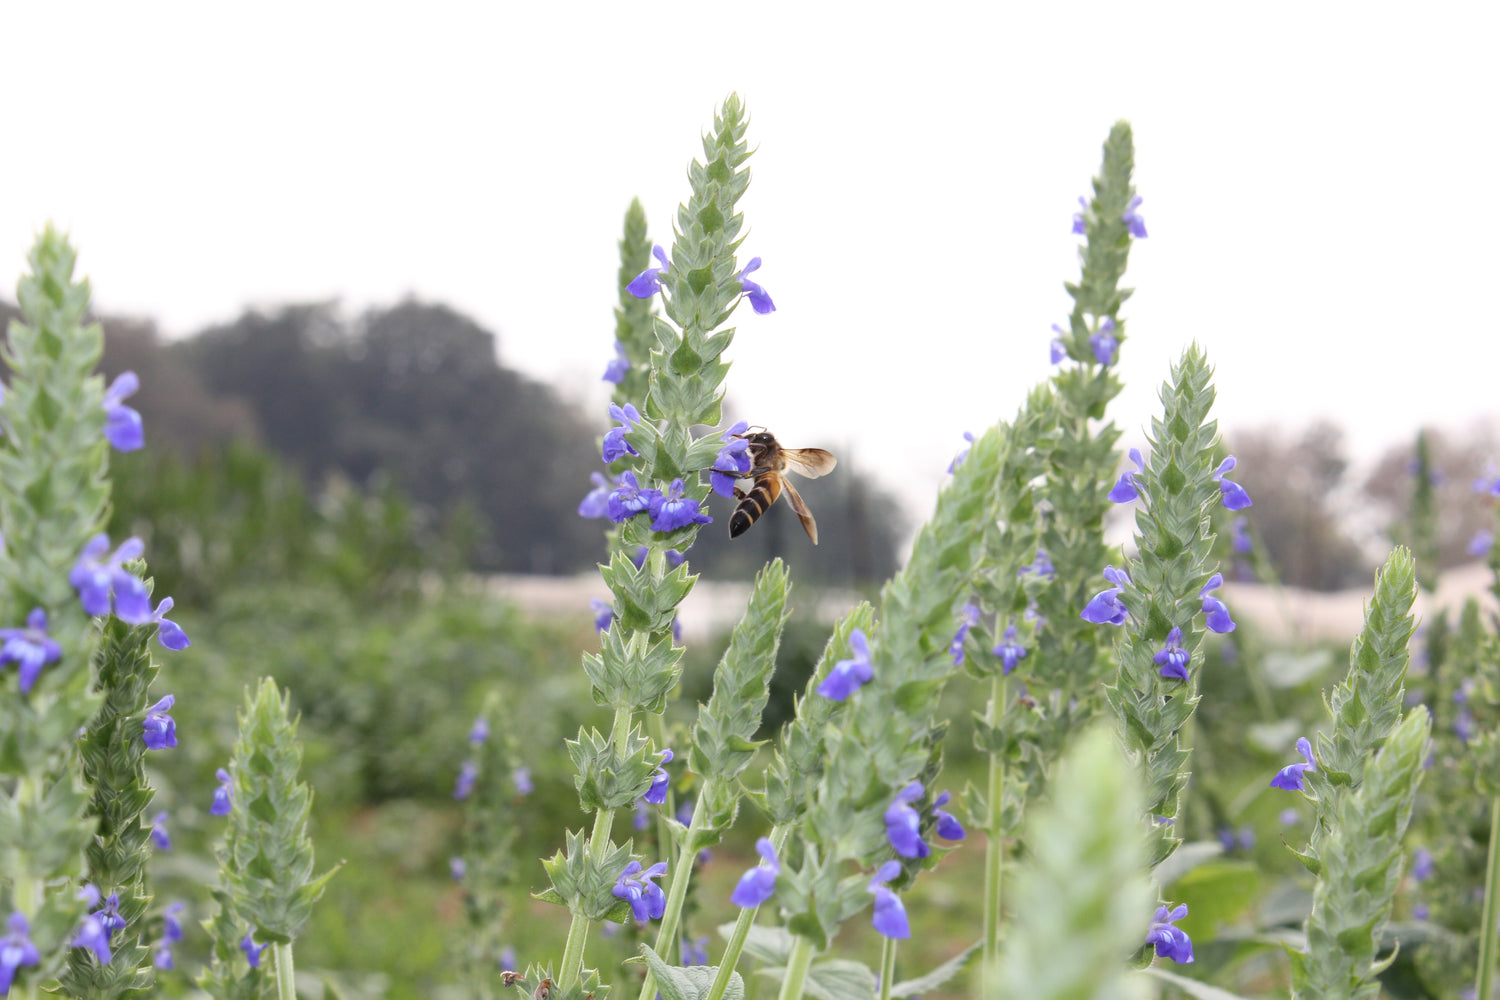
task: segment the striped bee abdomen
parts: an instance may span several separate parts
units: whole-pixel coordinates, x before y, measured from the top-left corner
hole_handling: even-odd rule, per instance
[[[781,491],[780,477],[773,473],[757,477],[751,490],[743,496],[732,515],[730,523],[730,537],[735,538],[744,533],[777,499]]]

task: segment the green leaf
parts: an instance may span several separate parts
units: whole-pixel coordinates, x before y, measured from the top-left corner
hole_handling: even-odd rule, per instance
[[[1197,1000],[1247,1000],[1243,996],[1190,978],[1173,973],[1159,967],[1153,966],[1142,970],[1142,974],[1150,976],[1168,983]]]
[[[804,992],[821,1000],[871,1000],[876,991],[876,977],[872,970],[858,961],[836,959],[813,963],[804,982]]]
[[[684,967],[668,965],[652,948],[643,944],[641,948],[663,1000],[697,1000],[708,995],[718,971],[717,966],[694,966]],[[723,995],[725,1000],[743,1000],[745,991],[743,979],[737,972],[733,972]]]
[[[744,944],[744,952],[763,964],[770,966],[785,966],[789,960],[793,945],[793,936],[784,928],[752,925]],[[718,932],[726,941],[730,939],[736,924],[726,923],[717,928]]]
[[[972,944],[950,959],[923,976],[895,983],[891,989],[891,995],[900,998],[912,997],[934,991],[961,971],[975,951],[982,947],[982,941]]]

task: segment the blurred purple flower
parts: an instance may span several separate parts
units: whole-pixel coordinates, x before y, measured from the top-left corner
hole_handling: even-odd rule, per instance
[[[124,404],[122,400],[135,393],[139,387],[139,379],[133,371],[125,371],[115,378],[104,394],[103,405],[105,416],[104,435],[112,446],[123,453],[140,449],[143,445],[143,425],[141,415],[134,409]]]
[[[139,537],[130,537],[106,557],[109,547],[108,534],[100,533],[91,538],[82,551],[69,576],[70,585],[78,592],[83,609],[92,616],[104,616],[110,614],[112,606],[116,617],[129,624],[140,625],[153,620],[149,594],[143,582],[124,568],[124,563],[140,558],[144,550],[144,544]]]
[[[1002,641],[993,648],[992,653],[1002,660],[1003,674],[1008,675],[1018,664],[1020,660],[1028,655],[1028,651],[1019,641],[1016,627],[1012,624],[1008,624],[1002,636]]]
[[[967,443],[962,449],[951,461],[947,469],[947,473],[951,475],[960,467],[968,455],[975,439],[971,431],[965,431],[962,436]]]
[[[617,384],[622,383],[630,371],[631,365],[622,343],[617,340],[613,345],[617,356],[609,362],[601,380]]]
[[[1135,196],[1129,202],[1121,218],[1131,233],[1136,238],[1147,238],[1148,234],[1143,218],[1136,211],[1143,201],[1143,197]]]
[[[170,850],[172,846],[168,829],[166,825],[169,817],[167,812],[163,811],[155,815],[152,820],[152,827],[150,833],[150,838],[157,849],[162,850]]]
[[[1135,471],[1126,470],[1121,475],[1114,486],[1107,495],[1107,499],[1116,503],[1126,503],[1133,502],[1139,499],[1139,493],[1135,481],[1136,472],[1144,473],[1145,469],[1143,457],[1139,449],[1132,448],[1128,451],[1129,457],[1136,467]]]
[[[47,634],[47,615],[40,606],[29,612],[24,628],[10,628],[0,629],[0,667],[9,662],[16,662],[19,674],[19,688],[22,693],[29,692],[44,665],[57,661],[61,655],[60,645]]]
[[[251,967],[259,968],[262,954],[270,945],[269,942],[257,945],[253,939],[253,930],[246,933],[240,944],[241,949],[244,953]]]
[[[850,632],[849,645],[854,655],[852,659],[837,661],[825,679],[816,689],[817,693],[834,701],[843,701],[864,684],[873,678],[873,670],[868,643],[862,630],[856,628]]]
[[[579,503],[577,510],[578,516],[586,518],[604,518],[609,516],[609,496],[614,487],[610,480],[601,473],[594,471],[590,477],[594,486]]]
[[[216,778],[219,782],[219,786],[215,789],[210,810],[211,815],[222,817],[228,815],[232,808],[233,780],[230,774],[224,768],[218,768],[216,772]]]
[[[883,884],[897,877],[902,871],[901,863],[893,859],[884,863],[877,871],[868,884],[867,891],[875,895],[875,901],[872,925],[883,936],[893,939],[906,939],[910,937],[910,927],[904,907],[898,895]]]
[[[737,277],[741,281],[743,295],[749,299],[755,312],[759,314],[768,314],[775,311],[775,305],[771,298],[761,285],[748,279],[748,275],[759,269],[762,262],[760,257],[755,257],[750,260]]]
[[[757,840],[756,849],[764,861],[742,875],[731,895],[731,902],[742,908],[758,907],[774,894],[776,879],[781,870],[774,847],[769,839],[762,837]]]
[[[961,610],[960,624],[950,646],[950,652],[954,666],[961,666],[965,661],[964,643],[968,633],[973,625],[977,623],[981,613],[979,607],[971,603],[966,603]]]
[[[919,781],[913,781],[898,792],[894,800],[884,813],[884,819],[887,839],[898,855],[908,858],[922,858],[930,855],[930,848],[922,839],[920,833],[921,817],[910,803],[922,797],[924,788]]]
[[[1107,366],[1113,363],[1119,342],[1114,333],[1115,323],[1111,317],[1105,316],[1097,332],[1090,336],[1088,342],[1098,363],[1102,366]]]

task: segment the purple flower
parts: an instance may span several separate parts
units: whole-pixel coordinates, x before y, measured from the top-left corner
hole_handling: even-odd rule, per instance
[[[872,924],[879,933],[888,938],[897,939],[906,939],[910,937],[910,930],[904,906],[898,896],[883,884],[897,877],[902,871],[901,863],[892,859],[884,863],[877,871],[868,885],[867,891],[875,895],[875,901]]]
[[[686,938],[680,939],[680,950],[683,966],[708,965],[707,947],[710,939],[707,935],[703,935],[691,942]]]
[[[1411,872],[1412,877],[1418,881],[1425,881],[1433,875],[1435,866],[1432,853],[1425,846],[1415,850]]]
[[[650,826],[651,818],[650,808],[643,798],[635,802],[633,810],[632,825],[636,831],[644,831]]]
[[[19,673],[19,688],[22,693],[29,692],[44,665],[58,660],[61,655],[60,645],[47,634],[47,615],[41,607],[36,607],[28,614],[25,627],[0,629],[0,639],[4,640],[0,648],[0,667],[9,662],[16,662]]]
[[[1221,502],[1224,507],[1232,511],[1238,511],[1252,506],[1253,502],[1242,486],[1223,477],[1235,468],[1237,461],[1235,457],[1231,455],[1220,464],[1215,472],[1213,479],[1219,483],[1222,495]]]
[[[468,735],[468,741],[475,746],[481,745],[488,740],[490,733],[490,726],[487,719],[482,715],[477,717],[472,725]]]
[[[643,922],[660,918],[664,913],[666,901],[664,891],[652,880],[665,874],[668,867],[666,862],[659,862],[643,872],[641,863],[632,860],[626,867],[611,891],[614,896],[628,901],[635,919]]]
[[[1050,363],[1055,365],[1060,363],[1068,357],[1068,349],[1064,337],[1066,333],[1058,324],[1052,324],[1052,329],[1060,335],[1049,342],[1049,351]]]
[[[749,454],[749,441],[739,436],[749,427],[745,421],[739,421],[720,437],[725,443],[718,453],[711,469],[710,480],[713,491],[723,497],[732,499],[735,495],[735,483],[750,472],[752,464]]]
[[[1170,959],[1178,964],[1188,964],[1193,962],[1192,943],[1187,934],[1173,925],[1178,920],[1186,916],[1189,908],[1184,903],[1169,911],[1167,905],[1159,906],[1154,914],[1152,924],[1145,942],[1155,945],[1156,956]]]
[[[104,434],[111,445],[121,452],[135,451],[143,446],[143,427],[141,415],[134,409],[123,404],[122,400],[136,392],[139,387],[138,377],[130,370],[118,375],[105,392],[103,406],[106,416]]]
[[[1080,235],[1086,235],[1086,214],[1089,208],[1088,202],[1083,196],[1079,196],[1078,201],[1082,209],[1073,215],[1072,222],[1072,233]]]
[[[165,597],[158,605],[148,622],[140,624],[158,624],[158,639],[162,646],[172,651],[179,651],[191,645],[190,641],[180,626],[163,616],[173,608],[174,602],[171,597]]]
[[[637,547],[635,554],[631,557],[631,561],[637,570],[643,569],[650,552],[649,546],[642,545]]]
[[[774,894],[776,879],[781,870],[773,844],[769,839],[762,837],[757,840],[756,849],[763,859],[763,863],[747,871],[742,875],[730,897],[732,903],[742,908],[758,907]]]
[[[614,345],[616,357],[607,364],[602,380],[617,384],[623,381],[630,371],[631,365],[622,343],[617,340]]]
[[[517,954],[514,946],[507,945],[501,949],[498,958],[498,962],[499,966],[502,971],[515,971],[517,962]]]
[[[1143,218],[1136,211],[1144,199],[1137,195],[1129,202],[1121,218],[1133,236],[1137,238],[1147,238],[1148,234]]]
[[[1473,536],[1468,545],[1467,550],[1471,556],[1482,557],[1486,555],[1494,544],[1494,536],[1492,532],[1486,529],[1481,529]]]
[[[938,836],[946,840],[966,840],[966,832],[959,821],[950,813],[941,808],[951,799],[951,794],[945,790],[935,799],[933,812],[936,823],[935,828]]]
[[[451,879],[456,882],[461,882],[466,876],[467,869],[466,862],[462,857],[452,856],[449,862]]]
[[[156,750],[176,747],[178,743],[175,733],[175,721],[167,714],[175,702],[175,696],[167,695],[149,708],[143,722],[143,738],[146,748]]]
[[[601,632],[608,630],[614,619],[614,613],[611,606],[603,600],[595,598],[590,601],[590,607],[593,614],[596,630]]]
[[[1165,646],[1154,654],[1153,660],[1160,668],[1161,677],[1173,678],[1185,681],[1189,679],[1187,668],[1191,654],[1181,647],[1182,630],[1175,626],[1169,632]]]
[[[1018,572],[1018,576],[1035,572],[1040,579],[1049,580],[1055,578],[1055,567],[1044,549],[1038,548],[1034,562],[1028,566],[1022,567]]]
[[[651,804],[660,805],[665,803],[666,794],[670,784],[670,778],[664,766],[675,758],[673,752],[670,748],[660,751],[661,765],[654,772],[651,785],[643,797],[644,801]]]
[[[1411,913],[1413,918],[1420,921],[1425,921],[1429,919],[1430,913],[1430,909],[1428,905],[1424,903],[1417,903],[1413,905]]]
[[[1211,631],[1222,634],[1234,631],[1237,625],[1232,619],[1225,604],[1219,599],[1209,593],[1223,585],[1222,573],[1215,573],[1199,593],[1202,600],[1202,610],[1206,617],[1205,626]]]
[[[156,950],[153,955],[153,966],[159,969],[169,970],[174,968],[172,945],[183,940],[183,930],[177,915],[185,907],[185,903],[178,901],[167,906],[163,913],[163,937],[157,944]]]
[[[1241,516],[1235,519],[1233,526],[1232,546],[1235,552],[1247,554],[1253,551],[1253,541],[1249,529],[1248,518]]]
[[[701,512],[701,501],[685,496],[685,483],[681,478],[673,480],[666,493],[659,493],[648,502],[652,530],[660,532],[670,532],[695,524],[712,523],[712,517]]]
[[[1297,739],[1296,749],[1305,758],[1305,763],[1295,763],[1281,769],[1270,782],[1270,786],[1286,790],[1299,791],[1304,789],[1303,774],[1317,769],[1310,742],[1306,737]]]
[[[1453,723],[1453,731],[1460,741],[1466,744],[1473,739],[1477,731],[1473,713],[1465,706],[1456,713]]]
[[[79,594],[81,604],[87,613],[94,616],[109,615],[112,607],[117,618],[129,624],[140,625],[153,620],[149,595],[143,582],[123,568],[124,563],[139,558],[145,549],[139,537],[130,537],[105,559],[109,546],[109,537],[101,532],[86,544],[69,576],[69,582]]]
[[[849,643],[854,655],[852,659],[838,661],[816,690],[818,694],[836,701],[844,701],[856,690],[873,678],[873,668],[870,662],[869,646],[863,631],[857,628],[850,632]]]
[[[756,282],[749,280],[747,276],[761,267],[761,257],[753,257],[736,277],[741,282],[743,295],[749,299],[755,312],[759,314],[768,314],[775,310],[775,305],[768,293]]]
[[[13,982],[15,973],[21,966],[34,966],[39,964],[40,958],[39,952],[29,937],[29,921],[21,912],[13,912],[8,921],[9,933],[0,940],[0,995],[7,993]]]
[[[113,932],[125,928],[126,922],[118,912],[119,900],[118,893],[111,893],[101,908],[92,915],[97,917],[108,938],[112,938]],[[90,905],[97,900],[97,889],[90,897]]]
[[[1128,503],[1139,499],[1139,493],[1135,483],[1135,476],[1137,472],[1144,473],[1145,469],[1142,453],[1138,449],[1132,448],[1129,452],[1129,458],[1136,466],[1136,472],[1127,470],[1120,477],[1115,485],[1107,495],[1107,499],[1116,503]]]
[[[518,795],[525,796],[531,794],[534,790],[534,785],[528,767],[519,766],[513,769],[511,777],[513,787]]]
[[[948,474],[953,474],[962,464],[967,457],[970,451],[975,438],[971,431],[964,431],[963,436],[967,444],[951,461],[947,469]]]
[[[1097,332],[1089,337],[1088,342],[1098,363],[1102,366],[1107,366],[1113,363],[1118,345],[1118,338],[1114,335],[1115,323],[1111,317],[1105,316],[1102,321]]]
[[[112,950],[110,944],[110,932],[98,914],[88,914],[83,919],[69,944],[74,947],[81,947],[92,951],[101,965],[108,965],[112,958]],[[97,898],[97,889],[94,896]]]
[[[1105,624],[1122,625],[1128,616],[1128,610],[1119,597],[1122,588],[1131,584],[1128,574],[1111,566],[1105,566],[1104,577],[1117,586],[1096,594],[1089,602],[1081,614],[1084,620],[1097,624]]]
[[[961,666],[965,661],[964,643],[968,633],[973,625],[977,623],[981,613],[979,607],[971,603],[967,603],[962,607],[960,624],[950,646],[950,652],[955,666]]]
[[[1003,674],[1008,675],[1028,653],[1027,649],[1019,642],[1017,630],[1013,624],[1008,624],[1002,636],[1002,641],[993,648],[992,653],[1002,660]]]
[[[580,517],[589,518],[603,518],[609,516],[609,498],[614,486],[607,477],[597,471],[590,474],[594,486],[578,505],[577,512]]]
[[[478,767],[475,761],[465,761],[462,765],[452,795],[455,800],[466,800],[472,793],[478,778]]]
[[[220,783],[214,792],[210,810],[210,814],[216,816],[227,816],[232,809],[233,779],[225,769],[221,768],[216,770],[216,778]]]
[[[166,824],[168,820],[168,812],[162,811],[155,815],[152,820],[152,827],[150,833],[150,837],[154,845],[161,850],[170,850],[172,846],[169,833]]]
[[[661,266],[657,268],[648,267],[626,286],[626,290],[634,297],[644,299],[649,298],[656,294],[661,288],[660,275],[670,268],[670,262],[664,249],[659,245],[653,245],[652,255],[658,260]]]
[[[1279,821],[1282,826],[1292,826],[1300,822],[1301,814],[1294,808],[1288,808],[1281,811],[1278,816]]]
[[[664,553],[666,562],[669,567],[674,569],[682,565],[686,560],[685,554],[675,549],[669,549]]]
[[[892,803],[884,813],[884,819],[887,838],[898,855],[908,858],[924,858],[930,854],[930,849],[920,836],[920,816],[910,803],[922,797],[923,788],[920,782],[914,781],[899,791]]]
[[[617,404],[611,403],[608,408],[609,417],[621,422],[609,430],[604,437],[602,449],[602,459],[606,464],[613,463],[627,454],[639,456],[639,452],[626,440],[626,435],[642,418],[632,403],[627,403],[622,407]]]
[[[607,505],[608,517],[616,523],[620,523],[637,514],[647,511],[655,498],[661,496],[658,490],[641,487],[634,472],[626,470],[618,479],[619,486],[609,494]]]
[[[253,939],[253,930],[247,933],[239,944],[251,967],[258,968],[260,964],[261,956],[264,950],[269,947],[269,942],[257,945]]]

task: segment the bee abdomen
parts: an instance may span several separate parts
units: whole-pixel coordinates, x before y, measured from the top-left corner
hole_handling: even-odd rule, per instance
[[[740,537],[766,511],[777,497],[766,484],[761,483],[755,485],[752,489],[738,504],[731,518],[730,525],[730,538]]]

